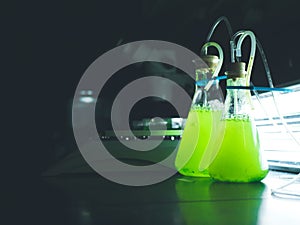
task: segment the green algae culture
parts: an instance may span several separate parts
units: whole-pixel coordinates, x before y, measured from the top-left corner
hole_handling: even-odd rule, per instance
[[[262,149],[260,148],[260,144],[258,132],[255,126],[249,117],[237,117],[233,118],[229,118],[225,119],[225,134],[221,146],[217,155],[209,167],[208,170],[211,177],[216,180],[230,182],[252,182],[259,181],[266,177],[268,170],[268,166],[266,161],[262,155]]]
[[[221,115],[221,111],[212,110],[207,107],[194,106],[190,111],[187,120],[178,151],[175,163],[176,167],[181,174],[186,176],[203,177],[209,177],[207,169],[200,170],[199,166],[205,152],[210,141],[212,141],[213,129],[213,120],[219,116],[217,115]]]
[[[217,127],[216,126],[216,121],[220,121],[221,116],[224,109],[222,90],[219,87],[219,81],[216,77],[220,71],[223,61],[223,52],[221,47],[215,42],[208,42],[201,48],[202,58],[193,60],[195,67],[196,80],[195,87],[195,92],[193,98],[192,105],[188,115],[181,140],[178,149],[175,161],[175,166],[179,173],[186,176],[201,177],[209,177],[207,169],[218,149],[214,143],[221,143],[215,140]],[[207,55],[207,47],[212,47],[216,48],[219,54],[219,57],[215,55]]]

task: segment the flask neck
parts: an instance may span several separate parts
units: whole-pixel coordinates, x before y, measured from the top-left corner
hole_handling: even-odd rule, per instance
[[[247,97],[247,92],[249,92],[249,90],[239,89],[227,89],[227,93],[225,101],[225,113],[224,117],[227,118],[234,119],[232,118],[243,119],[250,119],[251,113],[251,106],[249,101]],[[227,86],[245,86],[246,84],[246,78],[237,78],[233,79],[227,79]]]
[[[211,69],[209,68],[202,68],[200,69],[196,69],[195,73],[196,75],[196,80],[195,78],[196,82],[199,81],[206,81],[208,79],[212,76]]]
[[[210,68],[205,68],[203,69],[197,69],[196,72],[196,90],[204,88],[212,78],[212,77],[214,70]],[[213,85],[218,87],[219,83],[219,81],[218,80],[214,80],[213,83]]]

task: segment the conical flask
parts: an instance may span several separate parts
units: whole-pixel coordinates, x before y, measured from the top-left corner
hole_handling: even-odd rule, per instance
[[[202,58],[209,67],[203,67],[202,61],[200,62],[195,61],[196,67],[196,88],[192,103],[178,150],[175,162],[175,166],[182,175],[200,177],[210,177],[206,168],[200,168],[199,166],[204,156],[207,161],[214,155],[213,151],[218,148],[211,148],[213,152],[207,152],[207,146],[212,146],[210,143],[214,141],[212,136],[217,128],[215,124],[217,120],[220,120],[222,114],[223,104],[223,97],[221,89],[219,87],[219,81],[212,78],[214,73],[222,67],[220,65],[223,61],[223,55],[221,54],[220,60],[217,56],[209,55],[203,56]],[[210,164],[207,162],[203,164]]]
[[[245,63],[242,62],[232,63],[230,71],[226,72],[227,76],[227,95],[225,101],[225,109],[223,119],[225,122],[225,132],[223,140],[217,155],[209,167],[209,175],[216,180],[228,182],[252,182],[261,180],[268,174],[268,166],[266,161],[263,156],[263,152],[260,145],[259,135],[253,120],[251,103],[248,97],[250,95],[249,90],[239,89],[240,86],[245,87],[247,82],[245,76],[247,72],[245,70]]]

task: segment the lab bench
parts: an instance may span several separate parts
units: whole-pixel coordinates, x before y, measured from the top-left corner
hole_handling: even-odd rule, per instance
[[[294,174],[271,171],[262,182],[252,183],[226,183],[216,182],[209,178],[199,178],[187,177],[177,174],[162,182],[153,185],[138,187],[121,185],[108,180],[95,173],[85,173],[63,174],[56,176],[47,176],[30,188],[25,194],[20,204],[31,224],[53,224],[76,225],[103,224],[107,225],[114,224],[142,225],[147,224],[224,224],[228,225],[265,224],[269,225],[294,224],[300,224],[299,210],[300,206],[299,199],[277,197],[271,194],[271,188],[275,188],[289,181]],[[143,173],[135,173],[136,179],[143,177]],[[124,173],[125,177],[133,174]]]

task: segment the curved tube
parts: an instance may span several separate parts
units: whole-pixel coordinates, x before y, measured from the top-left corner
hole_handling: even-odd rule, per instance
[[[223,16],[222,16],[218,18],[215,22],[211,28],[211,29],[208,34],[206,40],[206,42],[210,42],[210,40],[216,28],[222,20],[223,21],[224,21],[228,31],[229,37],[230,38],[232,37],[233,33],[231,25],[227,17]],[[205,53],[206,55],[207,53],[207,48]]]
[[[235,61],[235,56],[236,46],[235,42],[237,37],[243,34],[244,34],[245,30],[241,30],[237,32],[233,35],[232,36],[230,40],[231,57],[231,62],[234,63]]]
[[[236,51],[236,55],[237,57],[241,57],[242,56],[241,49],[242,44],[244,40],[247,36],[249,36],[251,40],[251,46],[250,55],[247,68],[246,83],[247,87],[248,86],[250,85],[250,81],[252,69],[254,61],[255,54],[256,48],[256,38],[253,32],[251,31],[244,31],[244,32],[239,39],[237,45]]]
[[[244,40],[247,36],[249,36],[251,40],[251,46],[250,55],[247,68],[246,81],[246,86],[250,86],[250,81],[252,69],[254,61],[255,54],[256,48],[256,38],[253,32],[248,30],[246,31],[241,31],[236,33],[232,40],[235,40],[236,37],[240,35],[241,35],[239,39],[238,40],[235,52],[237,58],[241,58],[242,54],[241,48]],[[253,103],[251,97],[250,91],[247,91],[247,97],[252,109],[254,109]]]
[[[217,49],[219,56],[219,61],[217,66],[211,78],[214,78],[217,77],[220,71],[223,64],[224,56],[223,51],[220,45],[215,42],[207,42],[206,45],[205,43],[201,49],[201,53],[206,56],[208,47],[215,47]],[[212,79],[207,84],[204,89],[205,89],[207,92],[213,83],[215,81]]]
[[[246,36],[250,35],[252,45],[250,55],[247,71],[247,80],[246,84],[250,85],[250,78],[253,65],[256,47],[256,44],[261,56],[266,73],[267,78],[270,88],[274,88],[270,70],[262,46],[258,40],[254,36],[253,32],[249,31],[242,30],[237,32],[232,36],[232,29],[230,23],[226,17],[220,17],[215,23],[211,29],[207,37],[207,42],[209,42],[212,35],[219,23],[223,20],[226,24],[230,37],[231,61],[234,64],[236,55],[238,62],[241,56],[241,46],[243,41]],[[276,110],[279,116],[281,121],[288,133],[289,133],[296,143],[300,145],[300,143],[289,128],[286,123],[278,107],[277,100],[277,93],[274,93],[274,91],[271,91]],[[274,190],[272,188],[272,194],[280,193],[281,189],[295,182],[299,178],[300,174],[298,174],[292,181]],[[259,98],[258,94],[256,90],[253,91],[255,95],[263,109],[265,110]],[[271,116],[267,115],[274,125],[276,124]],[[236,46],[235,42],[237,37],[241,36]],[[250,100],[251,100],[250,91],[249,93]],[[286,191],[282,193],[287,194]],[[207,54],[207,48],[205,53]],[[252,104],[252,101],[249,102]]]
[[[217,50],[219,55],[219,59],[220,59],[218,64],[212,76],[212,78],[217,77],[221,69],[223,63],[224,57],[223,51],[220,45],[215,42],[207,42],[206,45],[205,43],[201,49],[201,53],[204,55],[208,54],[206,53],[209,46],[210,47],[215,47]]]
[[[256,44],[263,62],[267,78],[268,83],[270,88],[274,88],[274,84],[273,83],[271,74],[267,59],[262,46],[259,40],[256,37]],[[274,92],[276,91],[271,91],[272,96],[276,111],[285,129],[290,135],[295,142],[299,145],[300,145],[300,143],[297,139],[293,133],[289,128],[284,118],[279,109],[278,104],[277,97],[277,93]],[[240,42],[239,46],[236,46],[235,43],[236,38],[241,35],[243,35],[248,31],[242,30],[237,32],[232,36],[231,41],[232,61],[233,62],[235,62],[234,58],[234,54],[237,48],[239,48],[237,52],[237,57],[241,57],[241,49],[240,51],[241,45],[243,43]],[[265,112],[266,112],[258,96],[258,93],[254,90],[253,90],[255,95],[258,100],[259,103]],[[271,117],[267,114],[268,117],[275,127],[279,127],[277,125]],[[249,75],[249,80],[248,80],[250,83],[250,76],[248,72],[247,75]],[[242,37],[238,40],[240,41]],[[249,69],[249,65],[248,63],[248,67]],[[250,49],[253,50],[253,48]]]
[[[264,52],[261,44],[257,38],[256,39],[256,44],[257,46],[263,62],[264,67],[266,72],[267,78],[270,88],[274,88],[271,75],[270,68],[269,68],[265,53]],[[244,34],[246,30],[240,30],[233,35],[230,41],[231,49],[231,62],[234,63],[235,61],[235,56],[236,44],[235,44],[237,37]],[[257,100],[258,100],[259,104],[271,122],[274,126],[274,127],[278,127],[278,126],[273,119],[267,112],[267,111],[261,102],[257,91],[256,90],[252,90],[255,95]],[[280,117],[282,122],[285,126],[286,129],[289,130],[279,111],[275,98],[274,93],[275,92],[271,91],[276,110]],[[255,86],[252,82],[250,83],[254,86]],[[294,139],[294,135],[292,135]]]
[[[224,21],[228,31],[229,37],[231,38],[233,34],[232,28],[230,23],[227,17],[223,16],[222,16],[220,17],[219,17],[213,25],[209,33],[208,34],[206,41],[207,42],[209,42],[213,34],[213,33],[218,25],[221,21]]]

